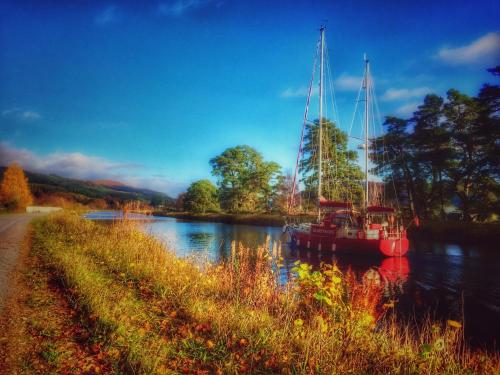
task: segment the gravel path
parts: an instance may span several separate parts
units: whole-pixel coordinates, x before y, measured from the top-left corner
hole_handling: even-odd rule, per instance
[[[0,215],[0,313],[2,312],[9,290],[10,281],[12,277],[12,273],[16,266],[20,255],[28,223],[35,217],[39,215],[33,214],[7,214],[3,215]]]

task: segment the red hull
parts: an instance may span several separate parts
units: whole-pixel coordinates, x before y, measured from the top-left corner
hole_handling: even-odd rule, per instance
[[[358,253],[367,254],[391,256],[404,256],[407,252],[409,248],[409,242],[406,237],[382,239],[342,238],[336,238],[332,236],[313,234],[292,230],[292,242],[301,248],[310,249],[314,249],[320,251],[347,252],[354,254]]]

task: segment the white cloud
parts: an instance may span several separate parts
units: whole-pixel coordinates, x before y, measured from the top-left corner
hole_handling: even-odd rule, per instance
[[[420,103],[416,102],[412,102],[399,106],[394,112],[396,115],[404,117],[410,116],[417,110]]]
[[[172,2],[166,2],[158,4],[158,12],[163,15],[171,16],[175,17],[179,17],[189,12],[214,4],[218,7],[222,5],[222,1],[218,0],[179,0]]]
[[[30,110],[25,110],[18,108],[13,108],[11,109],[7,109],[2,111],[2,117],[13,120],[17,121],[26,122],[33,122],[40,119],[42,117],[41,116],[38,112]]]
[[[301,86],[303,87],[293,88],[288,88],[281,93],[279,97],[286,98],[292,98],[307,97],[309,90],[309,88],[305,86]],[[315,97],[318,93],[318,87],[313,87],[312,90],[311,95]]]
[[[127,185],[164,192],[173,196],[186,189],[186,184],[170,180],[166,177],[152,176],[141,176],[136,173],[139,171],[144,171],[145,167],[139,164],[114,162],[97,156],[91,156],[76,152],[70,153],[57,152],[43,156],[37,154],[29,150],[20,148],[13,147],[6,143],[0,141],[0,165],[5,166],[15,162],[20,164],[24,169],[29,171],[50,174],[54,174],[65,177],[84,180],[105,179],[109,179],[122,182]]]
[[[399,89],[391,88],[387,89],[383,95],[382,95],[381,99],[385,101],[391,101],[404,100],[418,97],[422,97],[434,91],[428,87],[416,87],[418,88],[406,89],[407,88]]]
[[[355,91],[359,90],[360,87],[363,80],[363,77],[359,76],[353,76],[345,74],[342,74],[339,78],[335,80],[335,88],[342,91]]]
[[[454,48],[448,47],[444,47],[440,49],[437,56],[443,61],[451,65],[459,65],[480,63],[489,64],[496,64],[500,59],[500,34],[495,32],[490,32],[467,45]]]
[[[136,164],[117,163],[95,156],[88,156],[84,154],[76,152],[70,153],[64,153],[56,152],[43,157],[36,154],[29,150],[12,147],[5,143],[0,143],[0,164],[5,165],[15,162],[19,163],[24,168],[30,171],[45,173],[52,173],[71,178],[88,179],[92,179],[109,177],[114,171],[122,169],[135,169],[142,167]]]
[[[94,20],[96,24],[101,26],[115,22],[118,18],[118,7],[113,5],[112,6],[108,6],[100,11],[96,16]]]

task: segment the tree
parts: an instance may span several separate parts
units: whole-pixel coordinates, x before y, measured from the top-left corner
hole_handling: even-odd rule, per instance
[[[28,181],[21,167],[17,164],[12,164],[5,170],[2,182],[0,188],[0,201],[9,209],[19,209],[24,208],[32,203],[33,199],[28,185]]]
[[[418,169],[421,173],[420,187],[419,191],[422,203],[423,212],[420,213],[424,216],[432,215],[434,209],[439,207],[439,212],[442,219],[445,219],[445,207],[448,202],[446,193],[450,186],[447,173],[453,161],[454,151],[451,145],[451,133],[449,130],[449,123],[445,121],[443,114],[443,99],[437,95],[431,94],[424,97],[424,103],[420,105],[410,121],[410,124],[413,125],[414,131],[412,138],[413,145],[413,162],[418,165]]]
[[[293,176],[290,170],[285,174],[281,174],[277,177],[276,182],[273,188],[272,207],[270,208],[274,211],[278,211],[284,213],[288,211],[289,200],[293,190]]]
[[[184,209],[188,211],[200,213],[204,213],[208,211],[219,211],[218,192],[216,187],[208,180],[200,180],[191,184],[186,193],[184,200]]]
[[[387,133],[377,139],[372,146],[376,169],[383,177],[386,183],[392,183],[398,200],[411,207],[412,211],[422,217],[433,218],[438,214],[442,219],[446,218],[445,207],[451,203],[455,204],[461,211],[465,220],[495,220],[500,214],[500,143],[500,86],[484,84],[477,97],[471,97],[452,89],[448,91],[446,101],[435,95],[427,95],[422,103],[410,119],[386,118]],[[500,68],[488,69],[494,75],[500,75]]]
[[[363,174],[357,162],[357,155],[356,151],[349,150],[347,145],[348,141],[347,134],[339,129],[335,124],[327,119],[323,119],[322,124],[322,194],[324,198],[331,200],[345,200],[360,203],[362,199],[362,186]],[[303,148],[303,158],[300,163],[299,170],[302,175],[302,181],[305,186],[305,194],[317,200],[318,174],[318,158],[319,130],[319,121],[315,119],[314,123],[306,125],[306,131],[305,140]]]
[[[455,193],[459,200],[459,205],[466,221],[472,220],[475,209],[475,203],[482,199],[483,191],[480,190],[488,177],[488,173],[483,163],[484,162],[481,147],[481,135],[478,131],[479,106],[476,100],[456,90],[452,89],[447,92],[448,99],[444,111],[448,125],[452,133],[452,142],[456,156],[454,165],[450,169],[450,175],[453,181]]]
[[[246,145],[241,145],[226,149],[223,153],[210,160],[212,168],[212,174],[218,178],[219,194],[221,206],[225,209],[235,212],[263,210],[268,210],[273,194],[273,187],[276,185],[277,179],[280,174],[280,167],[277,163],[264,161],[262,155],[254,149]]]
[[[388,116],[385,120],[384,125],[388,128],[385,134],[373,140],[371,146],[372,151],[371,157],[375,164],[374,172],[383,178],[388,187],[386,190],[395,195],[389,197],[402,204],[410,210],[412,215],[416,214],[419,207],[414,200],[417,195],[416,184],[414,180],[413,168],[412,143],[411,134],[408,133],[409,120]]]
[[[179,194],[175,201],[175,210],[180,211],[184,210],[184,203],[186,195],[186,192],[183,192]]]

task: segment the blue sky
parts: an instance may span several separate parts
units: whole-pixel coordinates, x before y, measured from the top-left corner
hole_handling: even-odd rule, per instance
[[[451,87],[475,95],[483,82],[496,82],[484,69],[500,63],[499,4],[495,1],[255,1],[207,0],[70,2],[16,0],[0,3],[0,163],[18,161],[27,169],[86,179],[111,178],[176,195],[195,179],[211,178],[208,160],[230,146],[245,144],[255,147],[266,159],[277,161],[284,169],[292,168],[297,150],[305,101],[304,92],[310,78],[319,25],[324,22],[341,125],[346,131],[349,126],[362,73],[364,51],[370,58],[382,115],[408,116],[429,91],[442,95]]]

